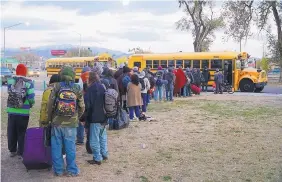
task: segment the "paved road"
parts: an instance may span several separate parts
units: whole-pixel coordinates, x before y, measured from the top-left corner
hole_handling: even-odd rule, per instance
[[[44,89],[44,80],[46,84],[47,83],[49,82],[49,78],[46,76],[46,72],[41,72],[41,73],[40,77],[36,78],[38,77],[33,77],[30,79],[34,80],[35,88],[35,90],[39,91],[43,91]],[[266,86],[262,92],[263,93],[278,94],[282,94],[282,85],[272,85],[270,84]],[[213,89],[209,88],[210,91],[213,91],[211,90]],[[0,90],[4,91],[3,89]],[[5,86],[2,87],[5,88]]]
[[[263,89],[262,93],[267,93],[278,94],[282,94],[282,85],[268,85],[266,87],[265,85],[264,91]]]

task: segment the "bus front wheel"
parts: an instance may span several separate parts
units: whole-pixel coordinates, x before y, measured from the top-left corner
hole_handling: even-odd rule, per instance
[[[253,92],[255,88],[254,89],[254,84],[251,80],[247,79],[244,79],[240,81],[240,91],[243,92]]]
[[[261,87],[259,88],[255,88],[254,92],[258,93],[262,91],[264,88],[265,87]]]

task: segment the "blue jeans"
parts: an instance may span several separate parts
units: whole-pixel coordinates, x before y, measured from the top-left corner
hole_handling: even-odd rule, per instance
[[[166,100],[168,101],[172,101],[173,99],[173,92],[174,88],[173,84],[168,84],[166,87]]]
[[[108,119],[109,129],[113,129],[113,118],[110,118]]]
[[[79,122],[79,126],[77,128],[77,142],[80,143],[84,143],[84,126],[80,123],[82,122]]]
[[[147,106],[149,102],[150,104],[151,94],[149,93],[147,93],[147,100],[146,104]]]
[[[159,101],[163,100],[162,99],[162,86],[156,86],[154,94],[154,98],[156,102],[158,99],[159,96]]]
[[[191,92],[191,85],[189,84],[190,85],[185,85],[184,88],[184,96],[191,96],[192,95]]]
[[[107,137],[107,132],[105,126],[104,126],[99,123],[91,123],[90,126],[90,146],[93,152],[93,160],[98,161],[98,162],[103,160],[103,157],[108,157]]]
[[[147,102],[147,95],[149,94],[145,93],[141,93],[142,98],[143,102],[142,108],[142,112],[146,112]]]
[[[67,162],[66,171],[69,173],[76,175],[80,172],[77,166],[76,161],[76,144],[75,146],[76,132],[77,132],[76,128],[62,127],[53,127],[51,131],[52,134],[51,139],[51,146],[52,160],[54,172],[59,175],[63,174],[64,170],[64,162],[62,154],[62,149],[64,144],[66,155],[66,164]]]
[[[139,106],[132,106],[134,107],[129,107],[129,118],[132,120],[134,117],[134,112],[135,110],[135,114],[138,119],[140,116],[140,110]]]

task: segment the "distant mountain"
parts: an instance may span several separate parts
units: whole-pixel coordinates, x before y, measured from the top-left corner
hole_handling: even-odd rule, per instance
[[[73,48],[77,48],[78,46],[69,44],[65,45],[64,44],[62,45],[52,45],[36,47],[30,49],[29,52],[36,54],[37,55],[46,59],[50,58],[54,57],[56,57],[51,55],[51,50],[69,50]],[[119,57],[132,55],[130,54],[119,51],[109,49],[105,48],[97,47],[93,47],[89,46],[89,47],[92,51],[95,54],[104,53],[106,52],[114,56],[113,57],[113,58],[117,58]],[[11,48],[6,48],[5,52],[5,56],[8,57],[14,56],[22,52],[27,52],[29,51],[23,51],[19,49]],[[89,48],[86,46],[82,48]]]

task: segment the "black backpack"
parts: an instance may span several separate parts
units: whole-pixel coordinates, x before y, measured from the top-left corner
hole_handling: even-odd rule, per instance
[[[145,90],[145,85],[144,78],[139,78],[139,81],[141,85],[142,86],[141,91]]]

